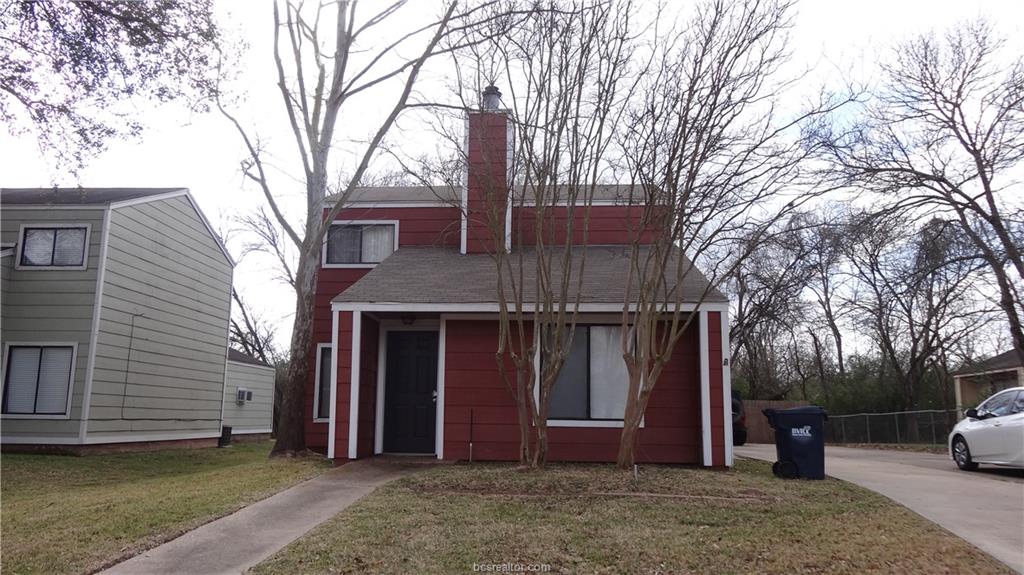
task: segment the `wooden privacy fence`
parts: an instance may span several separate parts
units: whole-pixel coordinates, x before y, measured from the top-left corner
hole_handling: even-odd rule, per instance
[[[783,409],[800,406],[809,405],[806,401],[753,400],[752,400],[743,400],[746,417],[746,423],[748,432],[747,443],[765,443],[774,444],[774,433],[762,411],[769,408],[774,409]]]

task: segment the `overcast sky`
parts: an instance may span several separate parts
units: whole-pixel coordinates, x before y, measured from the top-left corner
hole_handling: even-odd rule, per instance
[[[188,187],[210,220],[224,231],[232,228],[231,217],[259,206],[263,199],[257,190],[243,181],[238,165],[243,156],[238,135],[220,115],[194,114],[175,106],[154,107],[146,102],[131,103],[134,111],[146,118],[147,129],[137,141],[115,143],[75,178],[53,170],[31,136],[13,138],[0,129],[0,187],[60,186]],[[946,28],[961,20],[987,16],[1020,49],[1024,22],[1024,1],[884,0],[841,2],[830,0],[804,0],[799,2],[790,44],[796,66],[813,66],[824,76],[840,70],[866,81],[875,73],[874,63],[894,42],[917,33]],[[283,169],[277,180],[279,192],[292,198],[285,201],[302,209],[302,192],[288,181],[289,162],[294,163],[287,128],[276,88],[271,55],[271,4],[266,1],[217,0],[218,16],[230,34],[242,36],[250,46],[242,60],[235,92],[246,95],[240,119],[258,126],[261,136],[275,146],[275,160]],[[235,284],[256,310],[277,323],[282,344],[288,341],[295,298],[289,288],[270,279],[274,275],[272,262],[256,255],[242,258],[235,272]],[[364,99],[358,112],[342,118],[338,128],[357,140],[374,127],[373,122],[381,112],[380,94]],[[411,155],[426,153],[440,144],[421,132],[417,133],[413,122],[405,121],[400,126],[413,135],[402,134],[403,145],[421,149],[405,150]],[[402,22],[418,22],[437,13],[435,1],[417,0],[406,7]],[[229,247],[236,254],[241,252],[242,234],[229,235]]]

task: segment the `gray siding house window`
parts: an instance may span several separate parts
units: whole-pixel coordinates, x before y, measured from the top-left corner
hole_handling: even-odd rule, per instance
[[[549,418],[560,420],[623,420],[628,386],[628,373],[621,352],[621,326],[587,326],[577,325],[569,351],[552,391]]]
[[[381,262],[395,250],[395,243],[396,225],[389,223],[376,223],[360,224],[353,223],[349,224],[332,224],[327,235],[326,255],[325,264],[375,264]]]
[[[22,238],[23,246],[19,263],[21,267],[81,267],[85,265],[85,252],[88,227],[26,227]]]
[[[8,350],[2,410],[4,414],[45,415],[66,415],[74,356],[74,346],[33,346],[11,345]]]

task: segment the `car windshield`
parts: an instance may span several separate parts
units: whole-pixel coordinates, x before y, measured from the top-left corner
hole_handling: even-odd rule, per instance
[[[1015,405],[1015,400],[1019,392],[1016,390],[1012,390],[1002,392],[992,397],[983,403],[978,409],[979,413],[993,417],[1003,416],[1012,413]]]

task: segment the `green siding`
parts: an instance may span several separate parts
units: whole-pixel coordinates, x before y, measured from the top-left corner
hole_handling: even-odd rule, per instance
[[[233,434],[251,432],[269,432],[272,426],[273,402],[275,371],[269,368],[231,361],[227,365],[228,376],[225,392],[224,425],[233,427]],[[236,390],[240,387],[253,391],[253,401],[242,404],[236,402]]]
[[[112,209],[88,431],[88,441],[116,441],[119,435],[139,440],[148,434],[171,435],[219,434],[225,371],[226,339],[230,308],[231,266],[185,196]]]
[[[3,417],[3,439],[14,442],[20,437],[77,438],[80,426],[85,378],[89,355],[94,302],[103,227],[104,208],[84,207],[80,209],[0,209],[0,243],[17,243],[21,225],[64,223],[85,223],[90,225],[86,270],[39,270],[15,269],[14,264],[19,253],[17,248],[13,257],[2,258],[2,310],[0,320],[0,340],[3,344],[22,342],[78,342],[69,419],[35,419]]]

